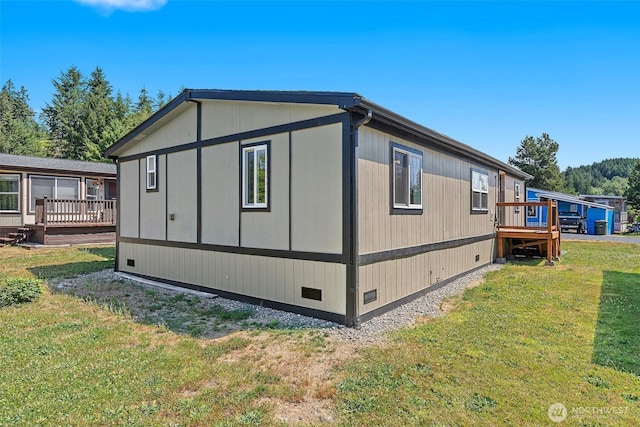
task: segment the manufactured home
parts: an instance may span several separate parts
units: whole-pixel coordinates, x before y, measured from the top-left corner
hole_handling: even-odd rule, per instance
[[[116,176],[116,168],[115,164],[6,154],[0,153],[0,239],[0,243],[13,243],[27,239],[41,244],[115,242],[116,204],[117,193]]]
[[[353,93],[318,92],[186,90],[107,150],[105,155],[116,161],[118,172],[118,217],[116,270],[185,287],[212,291],[220,295],[322,318],[353,326],[443,285],[464,274],[493,262],[496,255],[496,228],[499,221],[522,226],[526,225],[525,209],[496,209],[496,202],[525,202],[525,181],[532,177],[490,156],[414,122]]]

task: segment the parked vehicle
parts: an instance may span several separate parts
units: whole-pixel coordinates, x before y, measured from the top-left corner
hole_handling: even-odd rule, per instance
[[[586,222],[585,218],[582,218],[579,213],[575,212],[560,212],[559,215],[560,225],[561,231],[570,230],[575,230],[578,234],[582,233],[586,233]]]

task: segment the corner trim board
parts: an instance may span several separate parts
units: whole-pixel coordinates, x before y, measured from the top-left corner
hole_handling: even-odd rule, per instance
[[[495,238],[495,232],[489,234],[440,242],[416,246],[395,249],[359,255],[359,265],[362,266],[392,260],[410,257],[424,253],[463,246],[483,241],[490,240]]]

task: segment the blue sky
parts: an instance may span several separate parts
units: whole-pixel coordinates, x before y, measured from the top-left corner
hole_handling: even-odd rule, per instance
[[[387,2],[375,1],[341,2],[226,2],[166,0],[100,0],[56,1],[0,0],[0,80],[27,87],[34,110],[39,111],[53,95],[51,80],[74,64],[87,76],[97,66],[102,67],[113,87],[135,98],[144,85],[152,95],[162,90],[175,96],[181,87],[200,88],[353,91],[404,116],[483,151],[503,161],[514,155],[519,142],[527,135],[539,136],[544,131],[561,144],[558,159],[562,169],[614,157],[640,157],[640,1],[614,2],[453,2]]]

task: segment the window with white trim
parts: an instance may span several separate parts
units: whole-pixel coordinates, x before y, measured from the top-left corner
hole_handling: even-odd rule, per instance
[[[242,147],[242,204],[243,208],[268,208],[268,144],[254,145]]]
[[[30,192],[30,212],[35,212],[35,200],[46,197],[50,199],[75,200],[79,200],[80,193],[79,189],[80,183],[80,178],[74,178],[48,177],[40,176],[29,176]]]
[[[146,157],[146,188],[148,191],[157,190],[157,155],[150,155]]]
[[[514,201],[516,202],[520,202],[520,197],[521,199],[520,192],[520,183],[515,183],[514,188]],[[520,213],[520,207],[518,206],[516,206],[514,211],[516,212],[514,213]]]
[[[423,159],[422,152],[395,144],[392,144],[392,152],[393,208],[396,209],[412,209],[416,210],[421,209],[423,205],[422,186]]]
[[[20,180],[18,175],[0,175],[0,212],[19,212],[20,208],[19,206],[20,196]]]
[[[471,171],[472,201],[472,211],[483,212],[488,212],[489,185],[489,178],[488,173],[473,169]]]

